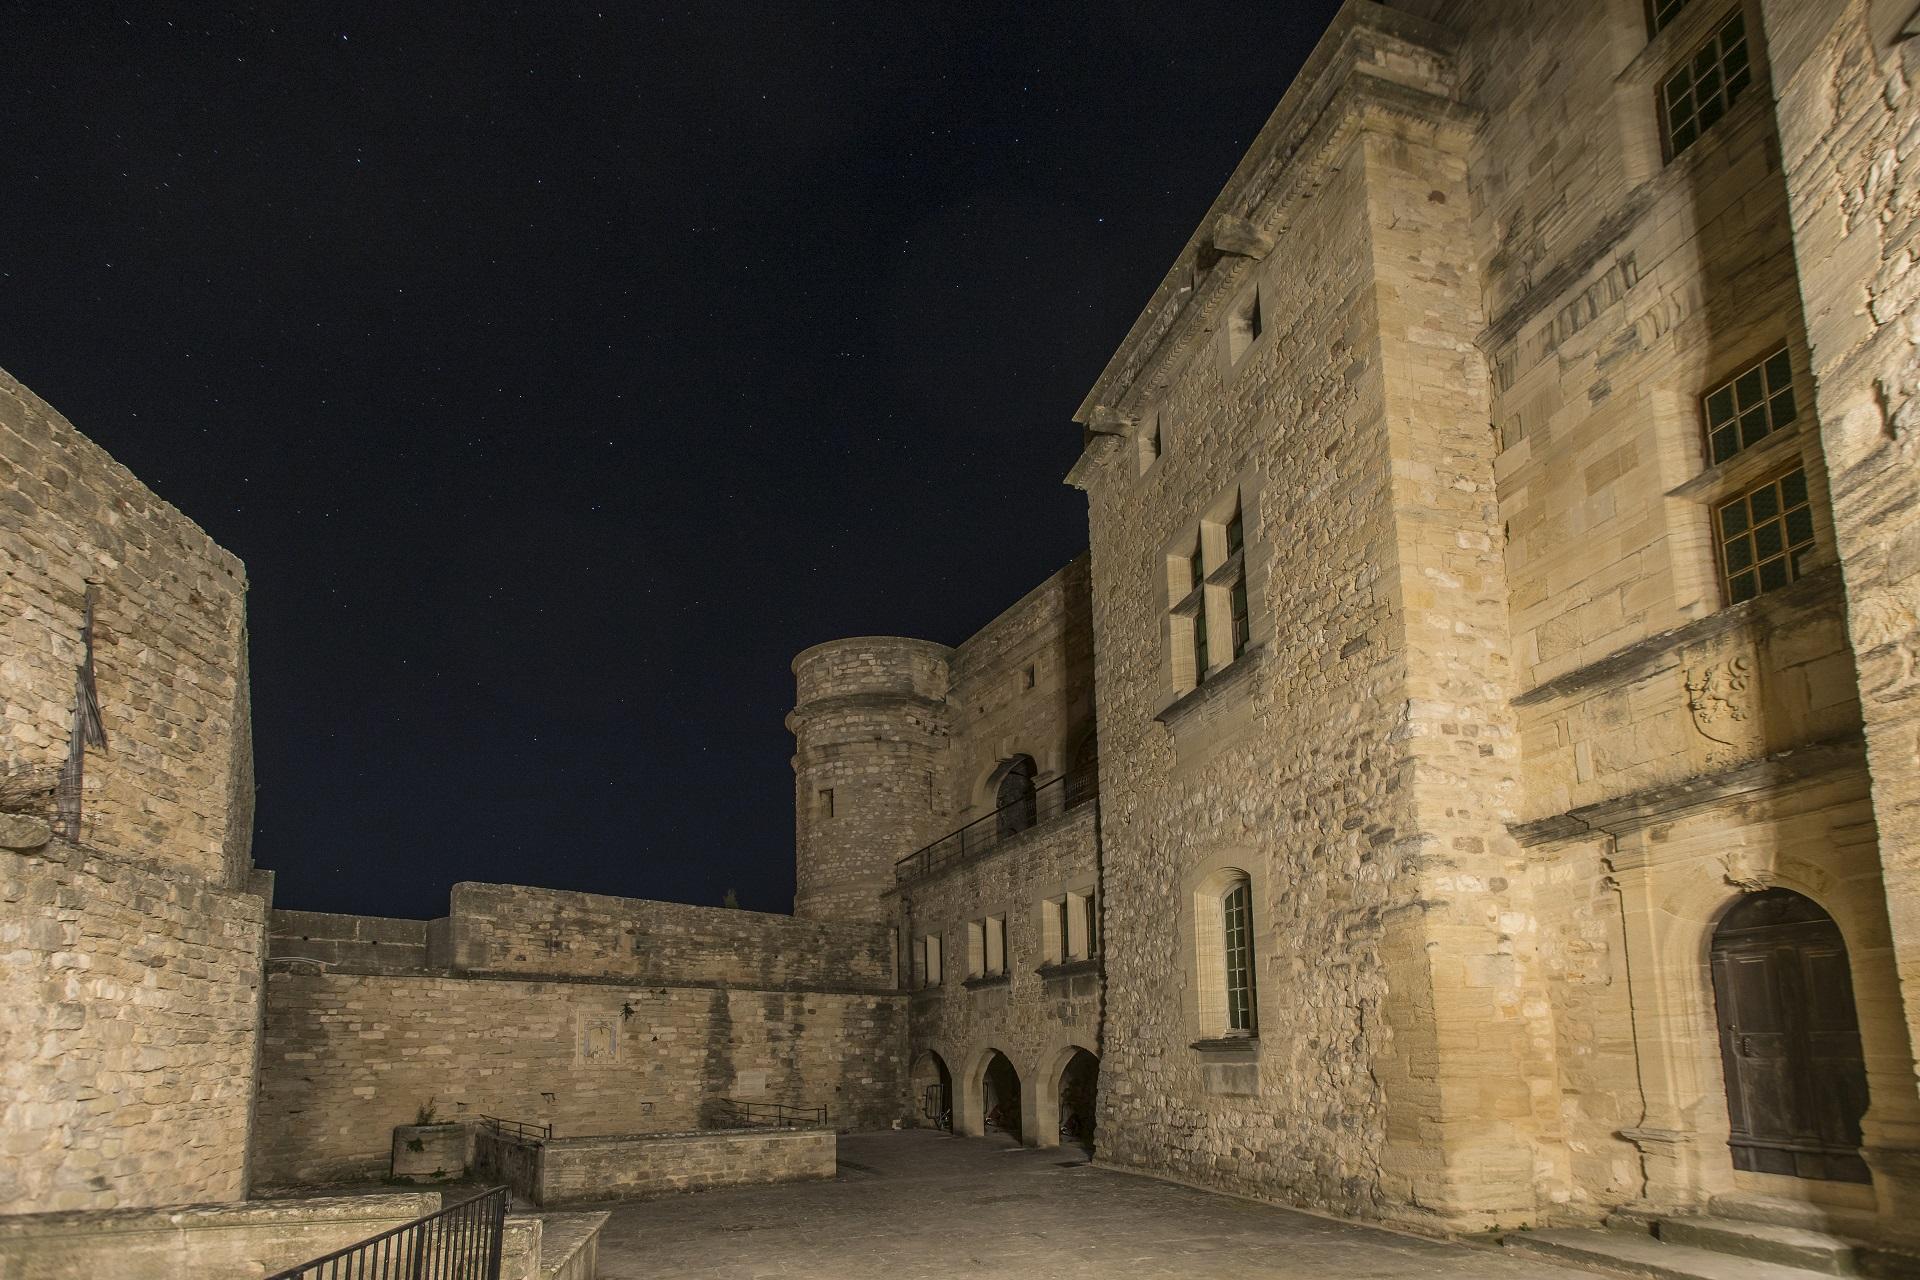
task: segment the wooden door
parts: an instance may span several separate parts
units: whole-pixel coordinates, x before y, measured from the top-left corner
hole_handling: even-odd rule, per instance
[[[1860,1121],[1867,1103],[1867,1088],[1845,945],[1833,920],[1810,899],[1778,888],[1745,898],[1717,928],[1712,946],[1712,970],[1731,1125],[1730,1143],[1736,1169],[1809,1178],[1865,1182],[1870,1176],[1859,1155]]]

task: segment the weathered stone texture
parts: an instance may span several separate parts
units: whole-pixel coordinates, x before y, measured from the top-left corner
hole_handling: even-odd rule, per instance
[[[965,1134],[982,1131],[982,1078],[990,1050],[1005,1054],[1022,1083],[1022,1132],[1030,1145],[1053,1145],[1058,1139],[1060,1074],[1076,1047],[1098,1055],[1102,979],[1096,958],[1048,965],[1042,904],[1069,892],[1089,896],[1096,890],[1095,806],[1089,802],[974,857],[900,885],[900,918],[909,940],[933,933],[942,937],[946,960],[942,983],[914,990],[908,1025],[910,1061],[919,1064],[930,1051],[948,1066],[953,1093],[954,1127]],[[1002,980],[969,980],[967,922],[989,915],[1002,916],[1006,923],[1007,973]],[[917,1123],[929,1123],[917,1097],[910,1099]],[[915,1079],[937,1080],[916,1065]]]
[[[86,589],[94,583],[96,684],[108,747],[88,752],[82,841],[107,852],[167,862],[231,888],[242,887],[250,862],[252,795],[245,664],[245,577],[242,565],[18,382],[0,371],[0,551],[0,771],[51,770],[64,761],[70,736]]]
[[[173,872],[56,841],[30,854],[0,853],[0,1023],[5,1029],[0,1067],[0,1214],[234,1200],[244,1193],[266,910],[261,897],[209,887]]]
[[[516,886],[463,883],[454,885],[448,927],[448,965],[463,972],[591,977],[649,983],[737,985],[767,990],[831,988],[889,990],[893,987],[893,933],[882,925],[799,919],[781,915]]]
[[[490,1175],[504,1178],[516,1193],[543,1207],[574,1205],[727,1187],[834,1178],[838,1140],[832,1129],[743,1129],[590,1137],[527,1142],[482,1133],[479,1144]]]
[[[394,1192],[226,1206],[192,1205],[171,1208],[0,1216],[0,1274],[11,1280],[154,1280],[158,1277],[191,1277],[195,1280],[250,1280],[331,1252],[441,1209],[441,1196],[433,1192]]]
[[[1903,37],[1911,10],[1888,0],[1760,0],[1773,61],[1782,168],[1786,178],[1831,495],[1834,527],[1845,575],[1849,634],[1857,661],[1873,793],[1900,974],[1909,994],[1905,1015],[1911,1038],[1920,1037],[1920,917],[1920,681],[1915,677],[1920,640],[1920,404],[1920,278],[1913,246],[1920,226],[1920,189],[1914,180],[1920,140],[1920,41]]]
[[[949,788],[944,752],[948,730],[949,648],[929,642],[895,637],[863,637],[814,646],[793,659],[798,699],[786,722],[796,739],[796,914],[804,919],[880,923],[887,918],[882,896],[891,885],[895,860],[943,832],[946,822],[943,801]]]
[[[269,975],[257,1114],[256,1188],[300,1185],[384,1174],[392,1127],[412,1122],[421,1103],[434,1098],[442,1119],[475,1120],[484,1114],[555,1125],[559,1137],[686,1130],[700,1127],[711,1099],[730,1097],[826,1106],[832,1126],[850,1129],[887,1127],[901,1114],[905,999],[898,995],[671,987],[615,982],[544,982],[481,978],[274,971]]]
[[[304,958],[357,972],[380,971],[408,972],[425,970],[428,963],[428,921],[275,909],[269,916],[269,947],[274,958]]]

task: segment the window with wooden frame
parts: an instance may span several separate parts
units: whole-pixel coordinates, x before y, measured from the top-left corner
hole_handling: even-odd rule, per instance
[[[1725,115],[1743,91],[1751,84],[1752,72],[1743,11],[1737,9],[1685,60],[1671,69],[1662,81],[1659,95],[1664,137],[1669,160],[1679,156]]]
[[[1222,925],[1224,945],[1226,1013],[1225,1031],[1230,1035],[1251,1035],[1255,1033],[1254,976],[1253,943],[1250,882],[1243,878],[1236,881],[1221,898]]]
[[[1707,393],[1702,402],[1710,463],[1716,466],[1796,421],[1798,412],[1789,350],[1785,346]]]
[[[1768,591],[1779,589],[1803,576],[1807,560],[1814,547],[1813,513],[1805,469],[1799,467],[1751,488],[1715,509],[1715,537],[1728,602],[1735,605]]]
[[[1650,35],[1657,35],[1675,20],[1689,0],[1647,0],[1646,7]]]
[[[1169,631],[1174,641],[1173,676],[1176,689],[1190,690],[1201,686],[1213,672],[1241,657],[1251,644],[1250,605],[1244,564],[1245,528],[1237,497],[1218,519],[1202,519],[1189,549],[1169,567],[1170,594],[1173,598]]]

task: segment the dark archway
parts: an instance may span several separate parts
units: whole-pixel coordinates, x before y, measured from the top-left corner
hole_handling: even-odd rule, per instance
[[[993,1050],[985,1067],[983,1078],[983,1112],[985,1128],[989,1131],[1004,1132],[1017,1139],[1022,1138],[1021,1083],[1011,1063],[1004,1054]]]
[[[1711,964],[1730,1121],[1730,1141],[1735,1169],[1813,1179],[1866,1182],[1871,1179],[1859,1152],[1868,1092],[1846,946],[1837,925],[1819,905],[1802,895],[1777,888],[1747,896],[1731,909],[1716,928],[1711,945]]]
[[[1094,1148],[1099,1061],[1095,1055],[1083,1049],[1076,1049],[1062,1070],[1059,1081],[1059,1136],[1062,1141],[1076,1143],[1086,1148],[1091,1153]]]
[[[953,1091],[951,1074],[945,1062],[938,1053],[928,1050],[917,1059],[909,1076],[915,1102],[917,1121],[921,1126],[951,1131],[953,1127]]]
[[[996,790],[997,830],[1002,837],[1026,830],[1035,824],[1037,813],[1034,781],[1036,773],[1035,763],[1030,756],[1020,755],[1003,765]]]

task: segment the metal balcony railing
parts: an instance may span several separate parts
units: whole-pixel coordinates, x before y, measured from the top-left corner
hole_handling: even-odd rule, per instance
[[[500,1280],[504,1224],[510,1198],[509,1188],[502,1186],[287,1270],[277,1271],[266,1280]]]
[[[896,861],[896,881],[916,879],[953,862],[986,851],[1023,832],[1055,818],[1095,798],[1098,788],[1098,764],[1084,766],[1040,785],[1027,794]]]
[[[711,1100],[709,1112],[714,1127],[740,1128],[755,1127],[791,1128],[826,1125],[827,1107],[720,1098]]]

